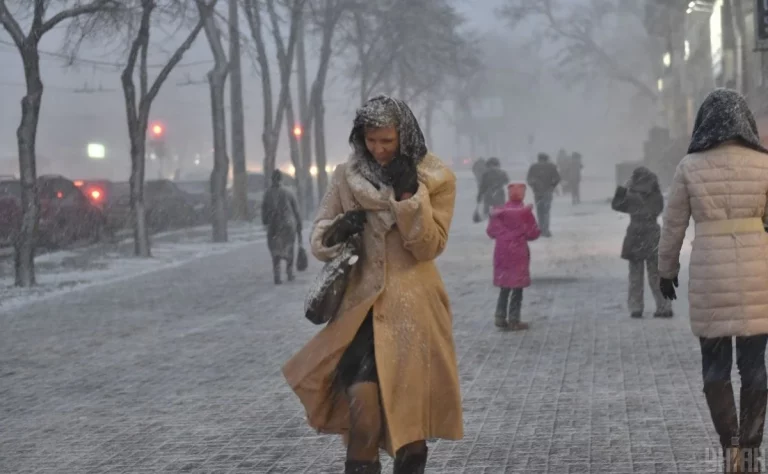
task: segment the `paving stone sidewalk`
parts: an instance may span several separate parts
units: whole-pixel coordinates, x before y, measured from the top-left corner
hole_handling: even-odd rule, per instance
[[[300,316],[305,289],[319,267],[315,263],[295,284],[273,288],[268,258],[263,244],[254,244],[226,254],[201,259],[183,266],[25,306],[0,316],[0,473],[342,473],[344,453],[338,437],[317,435],[306,427],[300,405],[281,378],[280,366],[317,330]],[[449,248],[439,262],[453,303],[456,340],[464,401],[465,437],[461,442],[431,442],[429,473],[717,473],[715,461],[706,459],[716,440],[701,391],[700,354],[688,326],[684,300],[677,305],[678,315],[672,320],[630,320],[625,308],[625,265],[617,257],[625,221],[605,212],[603,204],[588,204],[574,211],[558,200],[553,228],[556,238],[532,244],[534,285],[525,292],[524,317],[533,327],[526,333],[499,333],[492,324],[497,291],[490,286],[490,245],[481,226],[471,226],[471,206],[460,204]]]

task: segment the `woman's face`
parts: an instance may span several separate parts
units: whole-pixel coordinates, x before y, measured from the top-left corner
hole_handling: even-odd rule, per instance
[[[364,136],[367,149],[378,163],[383,166],[387,165],[394,159],[399,147],[399,134],[395,126],[390,127],[376,128],[366,128],[364,132]]]

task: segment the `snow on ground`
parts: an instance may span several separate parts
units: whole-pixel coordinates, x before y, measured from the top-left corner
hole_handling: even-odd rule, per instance
[[[38,285],[30,290],[14,287],[13,261],[11,257],[0,262],[0,310],[12,309],[36,301],[69,292],[132,278],[163,269],[176,267],[195,259],[227,252],[254,242],[265,241],[263,226],[244,223],[229,223],[229,242],[225,244],[215,244],[211,242],[211,231],[209,226],[196,227],[152,235],[152,259],[142,259],[134,257],[132,239],[126,239],[114,245],[99,245],[47,253],[36,257],[36,273]]]

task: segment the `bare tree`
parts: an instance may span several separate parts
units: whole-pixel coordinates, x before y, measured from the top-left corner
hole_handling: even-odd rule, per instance
[[[229,13],[228,17],[229,29],[230,103],[231,109],[233,184],[233,208],[235,219],[249,220],[251,216],[248,206],[247,193],[247,182],[245,136],[245,125],[243,105],[241,58],[241,41],[239,17],[239,0],[229,0]]]
[[[310,3],[312,22],[315,32],[320,38],[320,49],[317,70],[307,98],[306,87],[306,80],[299,82],[301,100],[306,101],[301,111],[302,123],[305,132],[302,138],[302,160],[305,170],[309,170],[311,163],[312,148],[311,139],[314,134],[315,139],[315,150],[317,173],[318,202],[323,198],[328,183],[327,168],[327,159],[325,143],[325,117],[324,96],[329,68],[334,50],[334,43],[340,22],[345,14],[351,11],[355,4],[355,0],[323,0],[320,2]],[[299,54],[298,62],[300,77],[302,69],[306,75],[303,56]],[[307,192],[312,193],[311,185]],[[314,133],[310,133],[314,124]]]
[[[114,0],[103,0],[59,2],[64,7],[46,19],[50,2],[45,0],[35,0],[30,2],[32,10],[31,21],[26,34],[21,23],[23,19],[15,17],[10,11],[5,0],[0,0],[0,22],[11,37],[17,48],[24,66],[26,91],[21,101],[21,118],[17,133],[18,158],[21,187],[22,223],[20,232],[15,242],[15,285],[25,287],[33,286],[36,282],[34,263],[35,244],[39,211],[39,203],[36,191],[37,184],[36,157],[36,139],[43,93],[43,86],[40,67],[39,43],[44,35],[61,24],[69,20],[107,10],[117,10],[121,5]]]
[[[267,180],[276,167],[276,156],[279,143],[279,137],[289,98],[291,72],[298,36],[300,21],[306,0],[289,0],[289,29],[287,45],[283,60],[278,60],[280,87],[276,106],[274,100],[270,61],[268,56],[264,31],[265,27],[264,13],[263,9],[266,3],[267,9],[276,11],[275,0],[244,0],[245,11],[256,50],[258,66],[262,84],[263,104],[264,114],[262,140],[264,148],[264,172]],[[272,35],[282,38],[279,28]]]
[[[154,81],[150,84],[148,70],[148,58],[153,12],[160,7],[165,21],[169,16],[186,18],[186,2],[175,1],[159,6],[156,0],[140,0],[140,21],[128,53],[128,59],[121,76],[127,116],[128,131],[131,145],[130,201],[134,224],[134,249],[137,256],[150,257],[151,253],[144,201],[145,164],[146,156],[146,136],[151,108],[153,102],[167,78],[192,45],[203,27],[203,16],[198,17],[192,28],[161,69]],[[137,74],[139,79],[139,87],[137,92],[134,80]]]
[[[222,42],[221,33],[213,13],[217,0],[195,0],[201,18],[203,22],[203,28],[214,58],[214,66],[208,74],[208,80],[210,89],[214,155],[214,164],[210,179],[213,212],[212,216],[213,242],[224,242],[228,241],[227,226],[226,187],[229,170],[229,161],[227,151],[226,128],[225,93],[226,80],[229,70],[229,64]]]
[[[499,11],[513,29],[524,23],[527,28],[537,24],[531,37],[533,44],[549,43],[558,46],[555,61],[559,78],[570,84],[576,83],[589,84],[602,77],[631,85],[645,99],[652,101],[657,100],[657,91],[648,81],[652,68],[649,51],[646,40],[637,41],[637,36],[627,34],[628,28],[633,27],[640,31],[643,2],[630,2],[623,0],[590,0],[577,4],[561,2],[554,0],[507,0]],[[631,54],[620,48],[625,46],[633,50]],[[628,36],[632,38],[630,44],[622,40]],[[621,28],[611,28],[611,24],[621,24]]]

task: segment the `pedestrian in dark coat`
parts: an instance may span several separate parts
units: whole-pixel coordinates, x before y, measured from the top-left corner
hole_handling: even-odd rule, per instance
[[[278,285],[282,283],[280,264],[282,260],[286,261],[286,270],[288,281],[292,281],[295,279],[293,271],[294,255],[297,236],[301,231],[301,219],[297,199],[291,191],[282,186],[282,172],[275,170],[271,177],[271,187],[265,191],[261,209],[262,222],[267,228],[268,247],[272,257],[273,263],[274,282]]]
[[[545,237],[551,237],[550,226],[550,214],[554,191],[562,179],[556,165],[550,161],[550,157],[545,153],[539,153],[537,163],[530,166],[527,176],[527,182],[533,191],[536,208],[537,219],[541,230],[541,235]]]
[[[659,216],[663,212],[664,199],[659,186],[657,176],[646,167],[637,167],[626,185],[617,187],[612,203],[612,208],[616,211],[630,214],[630,221],[622,247],[621,258],[629,261],[629,278],[628,307],[633,318],[641,318],[644,310],[644,274],[646,270],[648,280],[656,305],[655,317],[669,317],[673,315],[670,302],[664,298],[659,288],[658,257],[658,247],[660,236]]]
[[[478,191],[477,204],[484,203],[484,214],[488,216],[492,208],[505,205],[506,199],[506,185],[509,184],[509,178],[506,172],[501,169],[499,158],[491,157],[486,162],[486,170],[483,174]]]

